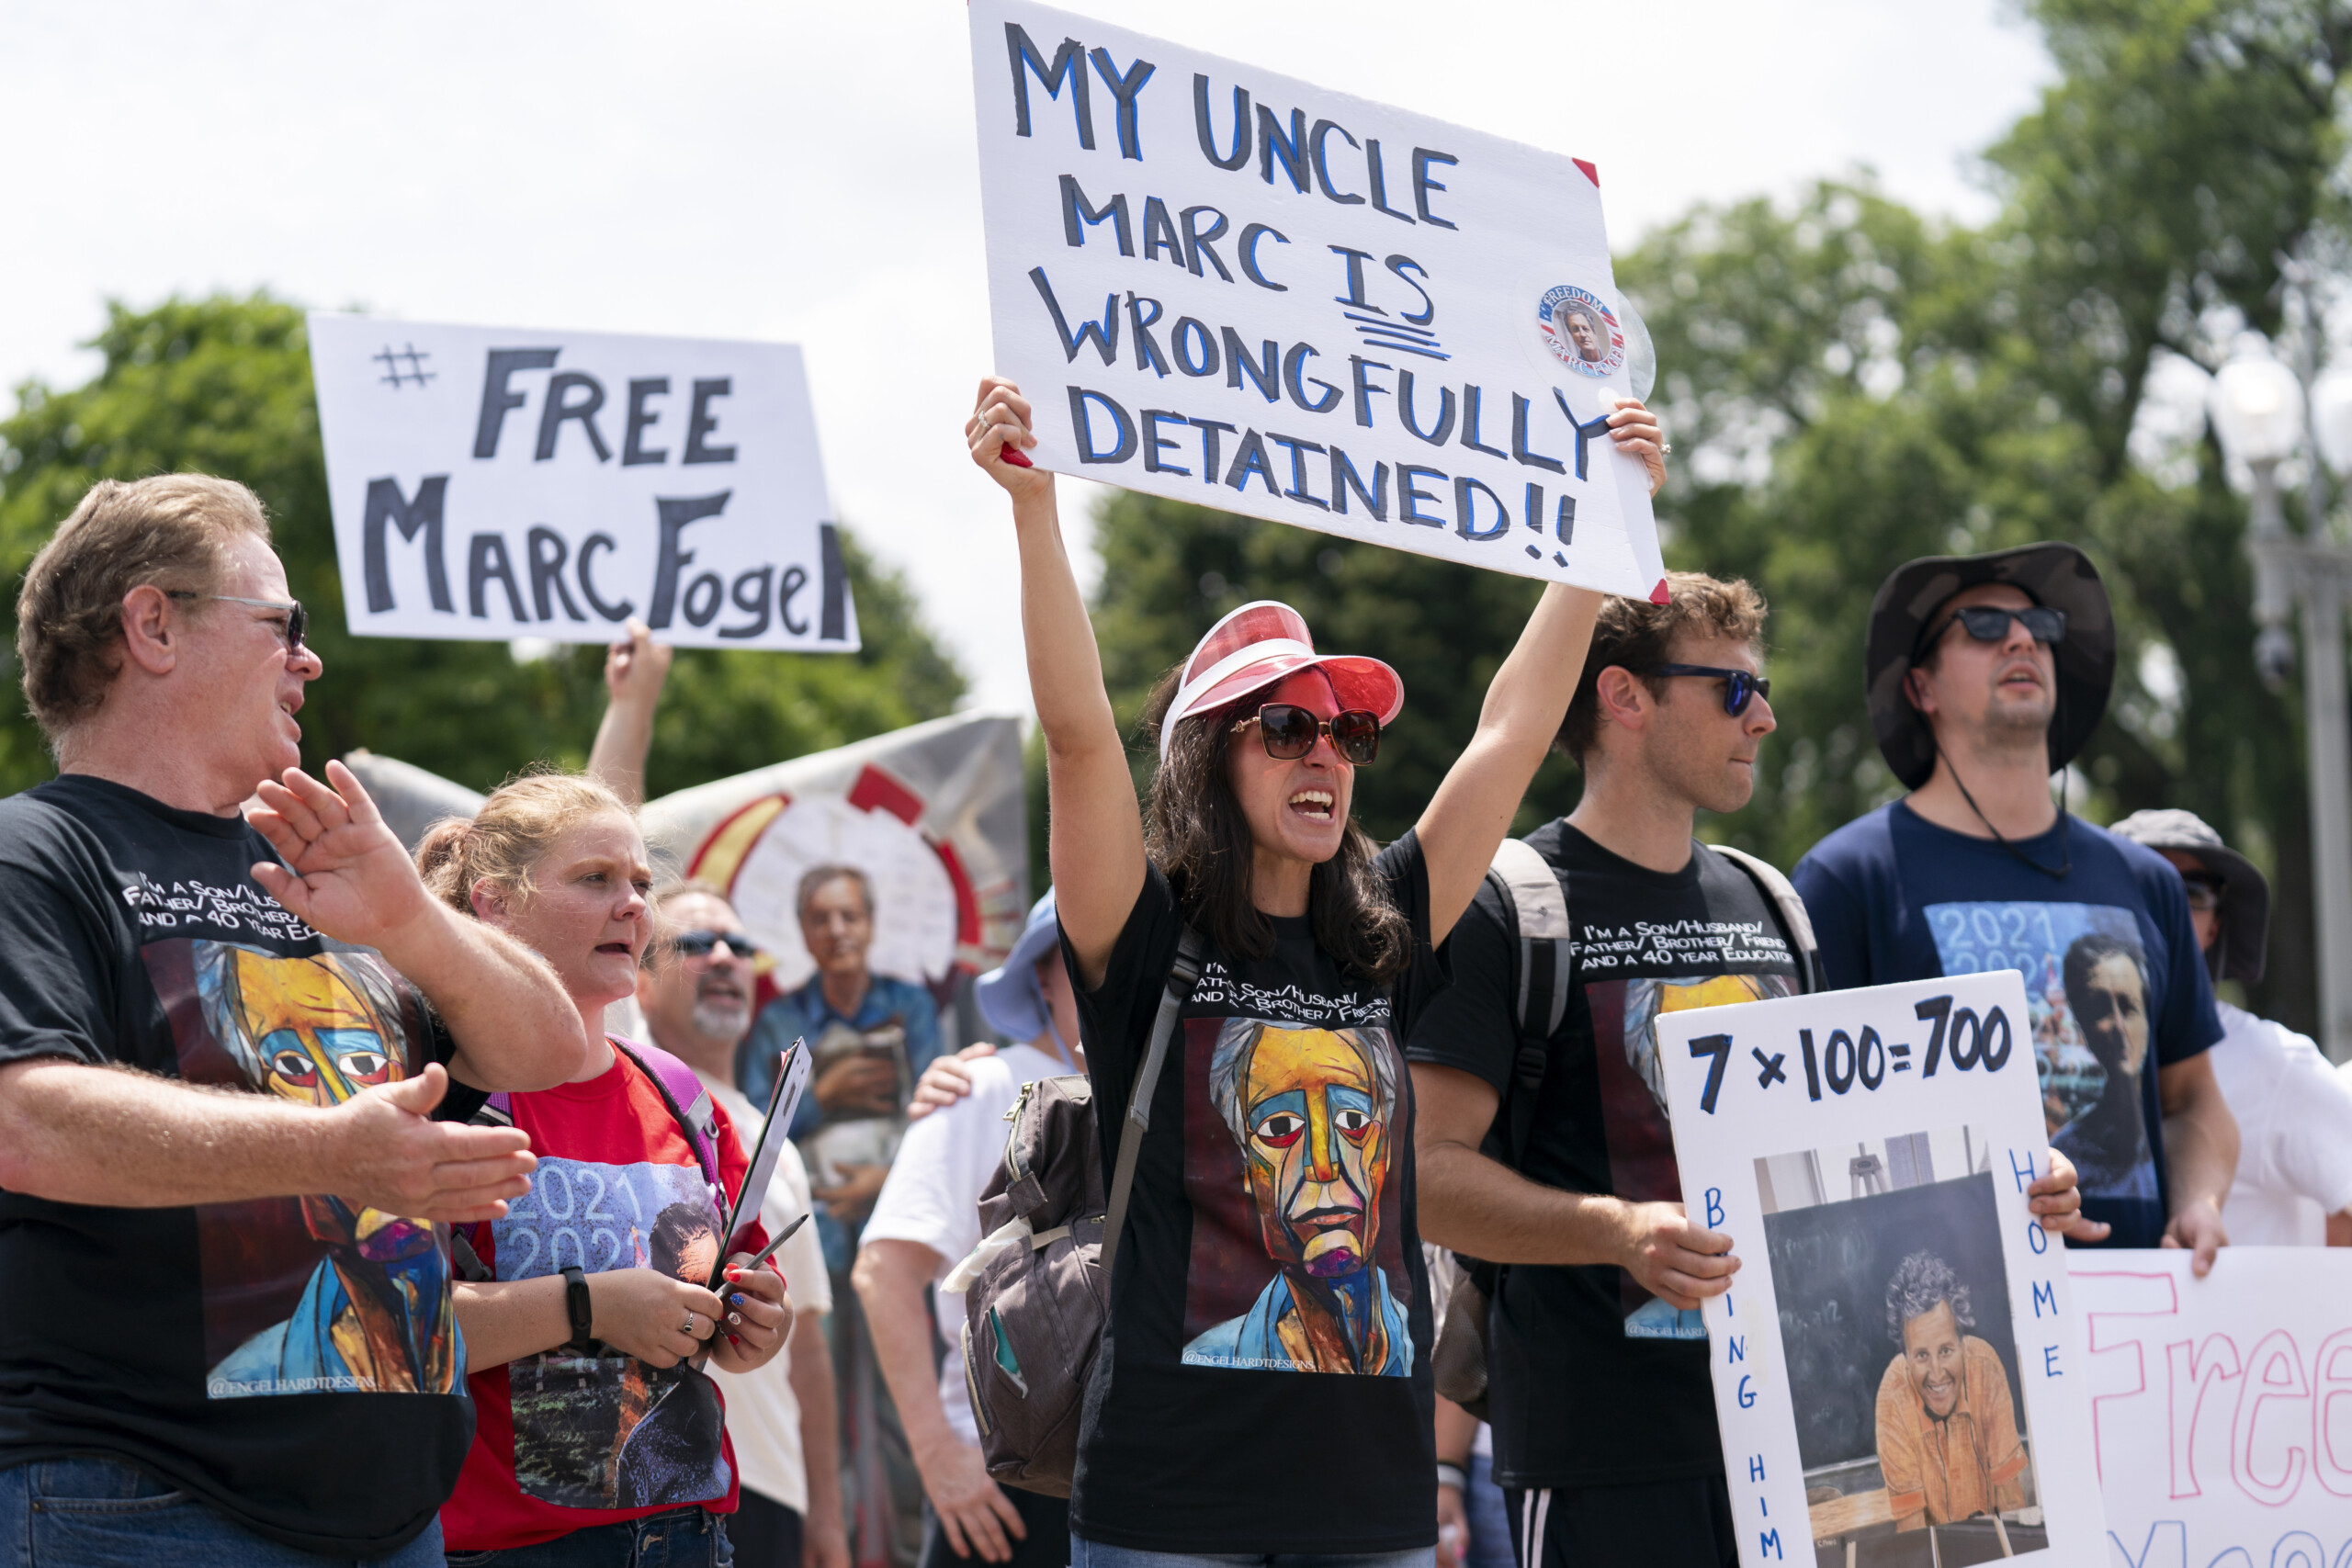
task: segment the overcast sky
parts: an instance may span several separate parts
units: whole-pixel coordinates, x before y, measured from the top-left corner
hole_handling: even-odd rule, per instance
[[[17,0],[0,11],[0,94],[15,130],[8,245],[0,249],[0,384],[85,378],[105,298],[148,305],[169,294],[267,288],[300,302],[422,320],[791,341],[806,346],[829,481],[840,513],[880,557],[905,569],[985,705],[1026,709],[1008,517],[993,488],[964,457],[959,427],[989,355],[965,15],[956,0],[853,0],[848,4],[315,4]],[[2007,0],[1896,6],[1879,0],[1685,0],[1650,6],[1391,0],[1064,0],[1126,27],[1595,162],[1618,248],[1699,201],[1790,192],[1806,179],[1871,164],[1890,192],[1925,209],[1973,220],[1990,211],[1971,158],[2032,102],[2053,68]],[[1092,488],[1065,479],[1065,510],[1075,521]]]

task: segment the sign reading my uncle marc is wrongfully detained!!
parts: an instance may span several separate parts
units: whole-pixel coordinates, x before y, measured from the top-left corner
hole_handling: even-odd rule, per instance
[[[1603,422],[1631,389],[1595,172],[1589,165],[1020,0],[976,0],[969,6],[997,368],[1032,400],[1039,467],[1479,566],[1646,597],[1663,584],[1645,468],[1609,442]]]
[[[320,312],[308,321],[347,620],[354,635],[605,642],[631,615],[646,621],[660,640],[679,645],[853,651],[859,646],[856,618],[829,507],[800,352],[791,345],[400,322]]]

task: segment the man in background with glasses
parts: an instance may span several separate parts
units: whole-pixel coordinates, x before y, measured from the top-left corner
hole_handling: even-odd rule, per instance
[[[2216,1002],[2225,1033],[2210,1053],[2214,1074],[2241,1131],[2240,1153],[2222,1218],[2234,1246],[2352,1245],[2352,1086],[2308,1037],[2224,1001]],[[2195,931],[2212,979],[2252,987],[2264,975],[2270,897],[2267,877],[2246,857],[2227,846],[2218,832],[2187,809],[2137,811],[2113,826],[2113,832],[2162,854],[2181,875]]]
[[[2117,651],[2112,609],[2095,567],[2075,546],[2046,542],[1979,556],[1915,559],[1890,574],[1873,603],[1865,655],[1866,702],[1880,750],[1909,795],[1835,831],[1810,852],[1793,874],[1818,935],[1826,980],[1841,988],[2009,967],[2023,974],[2048,1134],[2055,1146],[2098,1150],[2084,1168],[2082,1243],[2192,1247],[2200,1276],[2227,1237],[2222,1213],[2238,1158],[2239,1133],[2206,1054],[2222,1032],[2179,874],[2157,853],[2070,815],[2050,786],[2097,729],[2112,683]],[[2117,1074],[2131,1076],[2139,1114],[2118,1113]],[[2150,1044],[2156,1072],[2139,1070]]]

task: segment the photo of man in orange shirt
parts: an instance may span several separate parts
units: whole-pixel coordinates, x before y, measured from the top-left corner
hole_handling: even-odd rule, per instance
[[[1876,1399],[1877,1451],[1890,1506],[1904,1531],[2023,1506],[2023,1476],[2030,1463],[2018,1433],[2009,1380],[1993,1347],[1965,1330],[1975,1325],[1968,1289],[1941,1258],[1922,1250],[1905,1257],[1887,1284],[1888,1330],[1902,1348],[1886,1368]]]

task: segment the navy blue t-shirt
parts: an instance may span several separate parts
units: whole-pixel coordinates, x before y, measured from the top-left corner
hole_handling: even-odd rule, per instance
[[[1792,877],[1812,919],[1828,985],[1841,988],[2010,967],[2023,974],[2050,1141],[2077,1166],[2086,1215],[2115,1226],[2106,1246],[2150,1248],[2159,1244],[2169,1213],[2156,1070],[2206,1051],[2222,1033],[2178,873],[2158,854],[2075,818],[2016,847],[2039,863],[2073,866],[2062,880],[2023,864],[1999,843],[1936,827],[1898,801],[1831,833],[1797,865]]]

